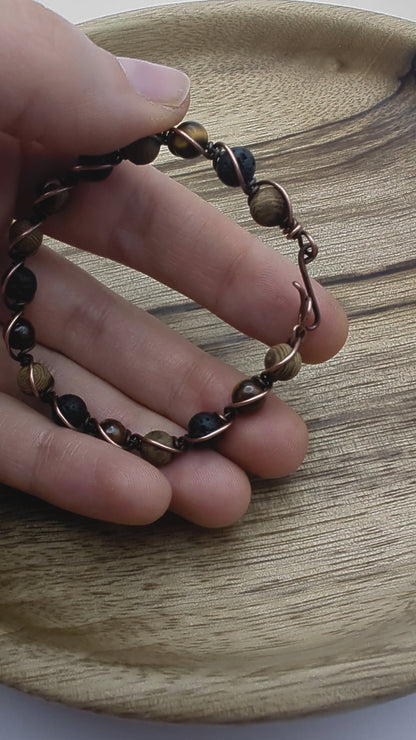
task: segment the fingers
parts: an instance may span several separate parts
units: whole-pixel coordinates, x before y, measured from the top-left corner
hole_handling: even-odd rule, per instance
[[[54,152],[77,155],[83,153],[93,154],[111,150],[127,144],[135,139],[167,128],[180,120],[186,110],[189,82],[185,74],[176,70],[135,60],[122,60],[123,68],[112,55],[97,47],[78,29],[32,0],[2,0],[0,11],[0,45],[2,62],[0,66],[0,88],[2,92],[2,103],[0,111],[0,129],[24,141],[36,141]]]
[[[133,401],[149,408],[162,417],[172,420],[185,429],[190,418],[197,412],[220,410],[230,403],[232,389],[243,377],[239,372],[202,351],[138,308],[125,302],[75,266],[45,249],[37,257],[38,292],[36,301],[29,308],[27,314],[38,329],[38,340],[79,363],[91,373],[114,385]],[[269,397],[261,413],[238,419],[219,446],[233,461],[245,469],[262,476],[282,476],[297,468],[306,452],[307,436],[304,424],[291,409],[275,397]],[[108,394],[106,390],[103,405],[96,399],[98,413],[112,416],[112,407],[108,409]],[[75,370],[68,377],[68,392],[79,394],[75,381]],[[120,420],[131,429],[130,411],[125,407],[126,418]],[[151,430],[142,425],[137,431],[142,434]],[[88,387],[88,394],[96,394],[93,387]]]
[[[208,450],[191,453],[158,471],[139,457],[82,434],[57,427],[33,409],[29,409],[15,399],[0,394],[1,421],[0,427],[7,438],[0,452],[0,467],[4,482],[64,508],[86,516],[127,524],[146,524],[160,517],[167,508],[202,526],[210,527],[227,526],[240,518],[247,509],[250,499],[250,484],[242,469],[214,451]],[[170,422],[139,406],[112,387],[97,379],[68,360],[38,347],[38,358],[56,372],[60,387],[74,388],[86,398],[92,411],[105,410],[107,416],[127,419],[134,429],[142,423],[148,428],[167,428],[178,433],[178,428]]]
[[[269,344],[287,340],[299,312],[299,297],[291,282],[299,279],[299,271],[295,261],[292,265],[236,224],[230,222],[214,208],[155,169],[149,167],[141,168],[126,164],[120,166],[105,183],[80,188],[64,212],[47,222],[46,227],[53,236],[86,250],[92,250],[142,271],[197,301],[246,334]],[[309,362],[323,361],[337,352],[344,343],[347,333],[347,319],[341,308],[327,291],[315,285],[322,316],[321,327],[309,337],[302,349],[303,358]]]
[[[122,523],[146,524],[160,517],[168,508],[171,498],[171,489],[165,477],[156,469],[124,452],[103,444],[98,440],[57,427],[50,421],[10,396],[0,393],[0,426],[3,442],[0,451],[0,468],[2,472],[2,482],[39,497],[58,506],[86,516]]]

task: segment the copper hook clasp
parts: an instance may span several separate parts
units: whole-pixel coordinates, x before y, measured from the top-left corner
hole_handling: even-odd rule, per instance
[[[319,307],[307,268],[307,264],[311,262],[318,255],[318,247],[316,243],[309,233],[302,229],[297,238],[299,246],[298,262],[304,284],[304,288],[298,283],[293,283],[301,295],[301,304],[300,315],[304,318],[298,322],[309,331],[315,330],[319,326],[321,317]],[[314,317],[312,323],[306,323],[307,319],[313,313]]]

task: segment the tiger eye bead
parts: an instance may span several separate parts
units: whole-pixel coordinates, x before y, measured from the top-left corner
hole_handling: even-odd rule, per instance
[[[157,430],[144,435],[140,451],[141,457],[156,467],[162,466],[168,464],[173,458],[175,453],[157,447],[146,441],[147,440],[154,440],[172,448],[174,448],[174,438],[166,432]]]
[[[32,215],[34,219],[41,221],[52,215],[61,211],[65,206],[69,197],[69,191],[64,188],[63,184],[60,180],[56,179],[48,182],[44,185],[39,196],[48,195],[45,199],[34,203],[32,209]]]
[[[120,446],[124,446],[126,443],[128,435],[128,432],[125,426],[118,421],[110,418],[103,421],[100,425],[103,430],[107,436],[111,439],[111,441]]]
[[[135,141],[121,150],[121,154],[124,159],[127,159],[136,165],[143,165],[148,164],[155,160],[159,153],[160,147],[160,142],[155,137],[149,136]]]
[[[39,363],[33,363],[32,367],[33,377],[33,383],[38,394],[44,393],[53,386],[53,377],[47,368],[43,365]],[[27,365],[20,368],[17,375],[17,383],[20,390],[25,394],[30,395],[34,395],[34,393],[30,379],[30,366]]]
[[[252,218],[259,224],[266,227],[279,226],[284,226],[287,216],[287,204],[282,194],[275,187],[260,187],[249,200],[249,207]]]
[[[172,154],[188,159],[200,156],[200,152],[189,142],[174,130],[168,135],[167,145]],[[205,128],[199,123],[192,121],[187,121],[175,127],[179,130],[182,131],[188,135],[202,147],[205,148],[208,143],[208,134]]]
[[[254,399],[260,394],[264,393],[264,387],[257,381],[253,379],[246,379],[236,385],[232,392],[232,402],[233,404]],[[244,405],[236,408],[236,411],[241,414],[249,414],[259,409],[264,404],[266,396],[260,398]]]
[[[268,375],[268,376],[273,382],[278,380],[285,381],[294,378],[301,369],[302,361],[300,354],[296,352],[292,359],[287,363]],[[292,352],[292,347],[287,344],[283,343],[271,347],[266,354],[264,363],[267,370],[283,360],[285,358]]]
[[[35,340],[35,332],[34,328],[30,322],[23,318],[21,318],[14,322],[11,328],[8,339],[10,348],[18,350],[29,350],[34,346]]]
[[[23,259],[36,253],[42,242],[43,235],[41,230],[39,227],[33,228],[33,223],[26,219],[21,219],[15,221],[10,228],[9,233],[9,240],[12,245],[9,250],[9,254],[12,259]],[[29,231],[29,233],[25,236],[21,236]],[[12,244],[15,240],[19,240],[14,244]]]

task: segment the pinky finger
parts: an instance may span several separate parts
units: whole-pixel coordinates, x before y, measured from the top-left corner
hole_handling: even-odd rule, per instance
[[[0,482],[43,499],[57,506],[85,516],[117,523],[137,525],[149,524],[163,515],[171,503],[171,487],[164,475],[158,470],[130,453],[104,444],[95,438],[74,434],[69,430],[55,426],[52,422],[12,397],[0,393],[0,435],[3,440],[0,451]]]

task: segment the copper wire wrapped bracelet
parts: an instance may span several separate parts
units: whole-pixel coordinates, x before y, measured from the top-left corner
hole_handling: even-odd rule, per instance
[[[319,309],[307,270],[307,264],[315,258],[318,250],[315,241],[295,218],[288,194],[282,186],[271,180],[255,181],[255,157],[244,147],[231,148],[221,141],[211,142],[204,127],[196,122],[188,121],[159,135],[143,138],[120,150],[101,156],[81,156],[75,166],[62,177],[46,182],[34,202],[28,218],[14,221],[9,231],[9,254],[12,262],[2,279],[3,299],[12,316],[4,332],[5,343],[11,358],[20,364],[17,378],[18,386],[23,393],[33,395],[51,407],[54,420],[57,424],[98,437],[118,447],[139,453],[144,459],[157,466],[166,464],[189,448],[206,443],[216,438],[229,428],[237,416],[252,412],[261,407],[274,382],[288,380],[299,372],[301,365],[299,349],[307,333],[316,329],[320,321]],[[36,253],[42,242],[42,221],[63,209],[74,186],[81,182],[105,180],[111,173],[114,166],[127,159],[140,166],[152,162],[158,155],[161,145],[166,145],[174,155],[188,159],[201,155],[211,161],[220,181],[231,187],[240,187],[247,196],[252,217],[259,225],[280,227],[287,238],[298,242],[298,260],[302,281],[293,283],[300,295],[300,310],[288,341],[269,348],[265,357],[265,367],[259,374],[238,383],[231,393],[231,403],[221,412],[201,412],[191,417],[186,435],[176,437],[158,430],[143,435],[131,432],[115,419],[106,419],[100,422],[91,417],[84,401],[74,394],[58,395],[53,391],[54,379],[46,366],[36,362],[30,352],[35,344],[35,329],[24,316],[24,306],[33,300],[37,286],[35,274],[25,266],[25,260]]]

